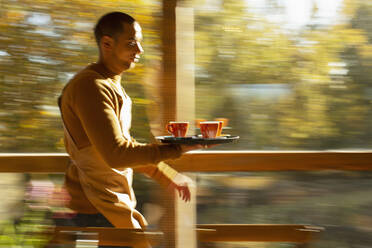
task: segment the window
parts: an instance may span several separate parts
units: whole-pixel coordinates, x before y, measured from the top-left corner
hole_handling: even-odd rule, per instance
[[[371,148],[372,93],[372,82],[368,72],[372,62],[372,31],[370,23],[372,7],[370,1],[344,1],[340,0],[324,1],[226,1],[195,1],[196,118],[212,120],[220,117],[230,119],[226,133],[242,136],[237,144],[218,147],[218,149],[271,150],[313,150],[336,149],[358,149]]]
[[[123,79],[126,88],[134,103],[133,131],[139,140],[147,140],[149,136],[149,127],[145,114],[145,107],[152,103],[145,98],[144,82],[146,65],[160,60],[159,19],[161,11],[161,3],[153,1],[140,4],[135,1],[125,3],[113,1],[101,1],[97,2],[83,1],[66,1],[57,5],[43,1],[24,2],[21,6],[18,1],[9,1],[0,9],[0,16],[2,33],[0,40],[0,152],[64,152],[63,139],[63,129],[57,105],[57,99],[63,87],[74,74],[90,63],[95,62],[98,54],[93,33],[93,27],[98,18],[105,13],[118,10],[132,14],[142,25],[145,38],[143,44],[146,51],[141,62],[133,71],[127,73]]]

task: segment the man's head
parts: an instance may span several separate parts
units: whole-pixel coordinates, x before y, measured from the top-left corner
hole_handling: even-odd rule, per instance
[[[104,62],[109,69],[118,74],[134,66],[134,63],[138,61],[140,55],[143,51],[142,47],[140,43],[142,40],[142,33],[140,25],[136,22],[134,18],[122,12],[111,12],[101,17],[94,28],[94,32],[96,40],[100,53],[100,60]]]

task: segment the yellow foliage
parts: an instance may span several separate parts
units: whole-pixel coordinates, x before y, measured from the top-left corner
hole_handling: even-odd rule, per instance
[[[153,104],[155,103],[151,100],[139,98],[132,98],[133,104],[139,105],[137,104],[146,105]]]
[[[372,45],[370,44],[365,44],[361,46],[360,49],[360,53],[362,57],[367,58],[372,58]]]
[[[243,189],[260,189],[268,187],[277,181],[272,178],[273,177],[259,176],[239,177],[230,177],[226,176],[217,181],[229,187]]]
[[[5,17],[8,21],[9,23],[9,21],[14,22],[18,22],[20,20],[24,19],[24,18],[26,14],[26,12],[18,10],[12,10],[5,12]]]
[[[341,37],[344,43],[348,43],[347,44],[356,46],[365,44],[368,42],[367,39],[367,38],[362,30],[358,29],[345,29],[342,31],[342,35]]]

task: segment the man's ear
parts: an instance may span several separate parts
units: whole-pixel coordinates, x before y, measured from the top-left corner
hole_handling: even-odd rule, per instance
[[[101,38],[100,45],[101,49],[104,50],[110,50],[112,49],[114,40],[110,37],[108,36],[104,36]]]

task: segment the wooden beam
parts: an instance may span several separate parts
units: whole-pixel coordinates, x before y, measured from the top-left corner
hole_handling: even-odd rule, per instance
[[[195,134],[194,123],[189,120],[195,120],[195,93],[194,70],[194,12],[192,7],[188,6],[187,1],[180,1],[176,9],[176,121],[189,121],[190,124],[188,134],[191,135]],[[190,187],[191,194],[191,198],[189,202],[185,202],[177,196],[174,203],[175,204],[176,248],[196,248],[197,244],[195,227],[196,223],[196,198],[197,192],[196,187],[192,187]],[[196,176],[185,173],[183,173],[194,181]]]
[[[194,152],[186,155],[172,163],[173,167],[180,171],[211,172],[246,171],[307,171],[330,170],[372,170],[372,151],[365,152],[321,151],[316,152],[308,151],[292,151],[274,152],[238,151],[234,152],[230,151],[228,152]]]
[[[176,88],[176,61],[176,12],[177,0],[170,1],[168,0],[162,0],[162,12],[163,14],[161,30],[162,46],[162,72],[161,79],[159,83],[161,97],[161,110],[159,127],[165,127],[168,122],[176,120],[177,116]],[[161,230],[164,231],[165,239],[163,245],[166,248],[176,248],[177,243],[176,212],[175,199],[174,195],[162,193],[162,195],[160,204],[164,207],[167,213],[161,220]],[[161,131],[166,134],[165,128]]]
[[[162,46],[162,74],[161,79],[159,83],[161,98],[161,105],[162,103],[161,112],[162,110],[161,117],[162,115],[160,126],[164,128],[167,122],[176,120],[177,115],[176,111],[176,69],[176,12],[177,0],[170,1],[168,0],[163,0],[162,3],[163,8],[162,9],[163,14],[161,30]],[[165,133],[165,128],[163,132]]]
[[[219,152],[215,151],[207,152],[191,152],[184,155],[179,159],[168,162],[175,168],[180,171],[187,172],[221,172],[244,171],[308,171],[331,170],[372,171],[372,151],[355,151],[351,152],[345,151],[293,151],[271,152],[243,151],[233,151]],[[63,173],[67,167],[69,160],[67,154],[43,153],[0,153],[0,172],[7,173]]]
[[[320,227],[304,225],[278,224],[213,224],[215,225],[207,224],[202,225],[197,225],[198,240],[202,242],[282,242],[305,243],[312,241],[324,229]]]
[[[195,135],[195,124],[190,120],[195,120],[195,77],[194,69],[195,65],[194,50],[194,11],[192,7],[179,7],[176,8],[176,51],[177,49],[176,58],[177,56],[176,71],[177,78],[176,87],[176,121],[190,121],[190,126],[188,131],[188,135]]]
[[[308,225],[284,224],[199,224],[197,227],[198,240],[202,242],[281,242],[306,243],[314,240],[324,229],[320,227]],[[163,238],[162,232],[144,232],[139,229],[130,229],[103,227],[56,227],[50,244],[72,244],[76,242],[76,239],[87,240],[96,239],[99,245],[112,246],[139,246],[147,242],[153,245],[159,244]]]
[[[5,172],[14,173],[64,173],[69,163],[69,158],[67,154],[63,153],[7,153],[0,153],[0,172],[7,173]]]
[[[160,243],[163,237],[163,233],[159,232],[145,232],[139,229],[125,229],[121,228],[99,227],[71,227],[57,226],[52,234],[53,237],[49,244],[72,244],[76,243],[76,240],[79,239],[83,241],[88,240],[97,241],[98,245],[105,246],[123,246],[144,247],[148,243],[154,246]]]

